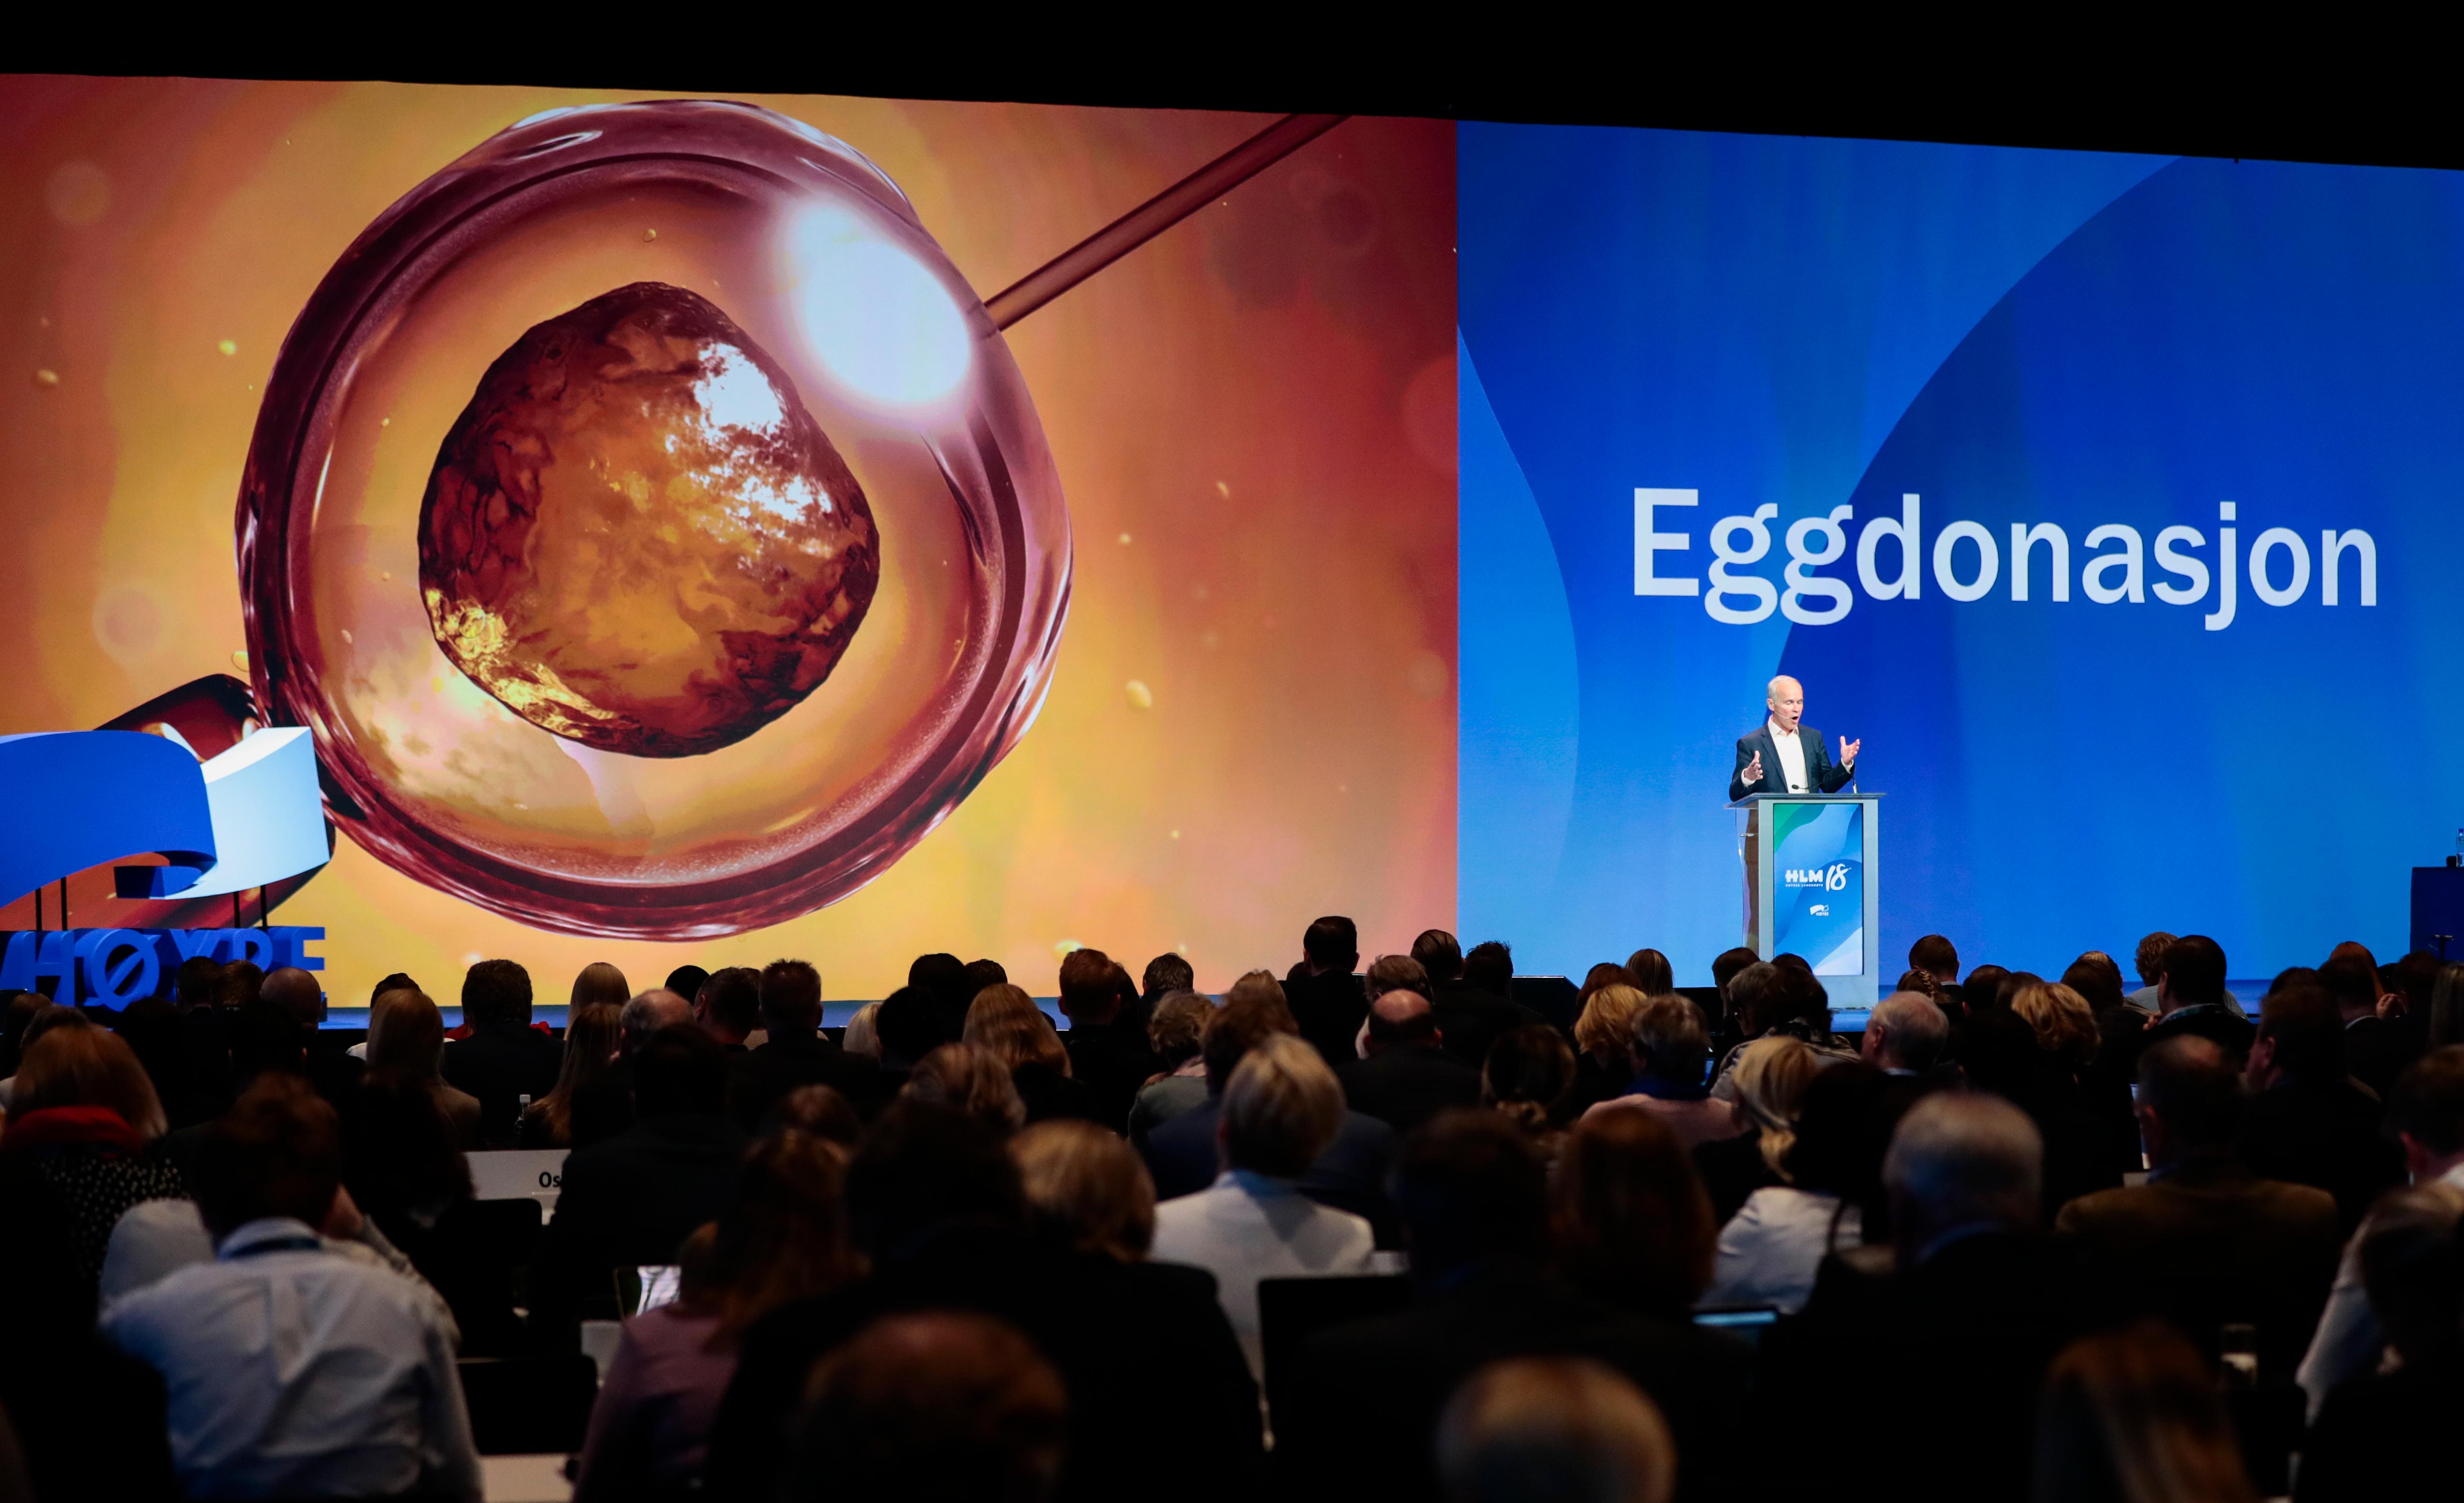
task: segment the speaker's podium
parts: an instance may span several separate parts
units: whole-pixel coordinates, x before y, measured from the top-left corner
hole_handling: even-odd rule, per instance
[[[1745,945],[1764,959],[1793,952],[1809,961],[1836,1009],[1869,1009],[1882,993],[1879,930],[1879,795],[1757,795],[1729,804],[1739,812],[1740,848],[1745,879]]]

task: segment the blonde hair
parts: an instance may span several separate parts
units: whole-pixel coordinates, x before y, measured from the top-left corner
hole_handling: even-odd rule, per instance
[[[605,961],[588,964],[577,975],[570,990],[569,1006],[575,1008],[602,1002],[622,1006],[633,993],[621,968]]]
[[[1820,1071],[1820,1060],[1810,1046],[1797,1038],[1782,1035],[1753,1040],[1745,1046],[1732,1072],[1738,1104],[1757,1133],[1760,1151],[1767,1167],[1786,1180],[1789,1176],[1784,1165],[1794,1141],[1794,1127],[1806,1087]]]
[[[441,1014],[435,1003],[423,991],[398,988],[376,998],[371,1006],[366,1064],[371,1072],[386,1070],[429,1080],[438,1077],[444,1035]]]
[[[27,1050],[14,1079],[10,1113],[14,1118],[52,1107],[97,1106],[110,1109],[143,1140],[159,1139],[167,1129],[166,1118],[155,1089],[129,1044],[102,1028],[89,1026],[51,1027]]]
[[[1071,1074],[1068,1055],[1050,1020],[1023,989],[1005,983],[989,986],[977,993],[966,1013],[961,1042],[988,1049],[1008,1070],[1030,1064],[1046,1066],[1065,1076]]]
[[[878,1031],[877,1017],[882,1004],[877,1001],[864,1004],[848,1020],[843,1036],[842,1047],[846,1053],[878,1059],[882,1053]]]
[[[1618,1503],[1669,1503],[1676,1478],[1676,1449],[1670,1430],[1656,1405],[1628,1380],[1596,1360],[1574,1357],[1527,1357],[1499,1361],[1478,1371],[1457,1390],[1438,1427],[1437,1463],[1445,1496],[1455,1503],[1493,1503],[1500,1499],[1542,1496],[1615,1500]]]
[[[601,1000],[577,1007],[569,1013],[558,1081],[548,1095],[531,1106],[530,1113],[545,1123],[552,1138],[559,1144],[570,1143],[572,1098],[582,1088],[605,1074],[612,1065],[621,1041],[621,1006]]]
[[[1345,1107],[1341,1086],[1315,1048],[1295,1035],[1277,1033],[1261,1039],[1241,1060],[1222,1092],[1221,1118],[1224,1156],[1230,1166],[1282,1178],[1299,1178],[1318,1157],[1339,1130]]]
[[[1025,1107],[1011,1078],[1009,1067],[993,1052],[971,1042],[936,1047],[914,1065],[901,1093],[902,1097],[947,1105],[989,1122],[1007,1134],[1025,1123]]]
[[[2076,1067],[2085,1063],[2098,1048],[2098,1033],[2093,1011],[2079,991],[2058,983],[2036,982],[2023,985],[2014,991],[2011,1003],[2012,1011],[2031,1027],[2040,1049]]]
[[[1616,1054],[1632,1050],[1635,1019],[1645,1002],[1644,994],[1634,987],[1619,983],[1602,987],[1591,993],[1573,1028],[1576,1046],[1595,1054]]]
[[[1155,1197],[1152,1179],[1138,1156],[1119,1135],[1086,1120],[1054,1120],[1028,1127],[1012,1142],[1011,1152],[1019,1166],[1028,1206],[1038,1222],[1080,1251],[1099,1252],[1126,1263],[1145,1258],[1154,1236]]]

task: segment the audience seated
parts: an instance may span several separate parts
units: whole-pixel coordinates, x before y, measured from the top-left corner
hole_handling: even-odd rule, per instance
[[[1881,1167],[1900,1111],[1906,1107],[1881,1073],[1859,1061],[1822,1070],[1803,1088],[1795,1129],[1784,1162],[1786,1183],[1758,1188],[1719,1231],[1714,1270],[1705,1301],[1715,1305],[1771,1305],[1791,1314],[1805,1305],[1824,1259],[1838,1250],[1881,1238]]]
[[[765,1137],[790,1129],[827,1141],[851,1153],[863,1139],[864,1123],[852,1105],[839,1093],[827,1085],[816,1084],[798,1087],[775,1104],[760,1123],[760,1135]]]
[[[286,1498],[420,1494],[476,1501],[482,1492],[447,1319],[433,1297],[407,1279],[338,1252],[318,1233],[338,1201],[342,1156],[334,1111],[296,1078],[268,1074],[208,1134],[200,1155],[198,1192],[205,1222],[217,1242],[216,1261],[187,1267],[116,1303],[101,1320],[106,1338],[163,1375],[171,1455],[188,1495]]]
[[[433,1090],[418,1078],[375,1069],[344,1104],[338,1122],[343,1153],[342,1181],[347,1197],[373,1231],[363,1238],[406,1265],[437,1290],[452,1311],[462,1350],[473,1356],[501,1352],[517,1344],[511,1283],[487,1262],[493,1250],[475,1243],[468,1216],[473,1189],[459,1136],[444,1115]]]
[[[2129,1123],[2130,1100],[2126,1093],[2091,1096],[2088,1074],[2101,1041],[2093,1013],[2079,992],[2060,985],[2029,980],[2009,990],[2007,1011],[2027,1027],[2032,1044],[2021,1077],[2007,1083],[1991,1082],[2031,1114],[2044,1141],[2044,1193],[2048,1218],[2076,1197],[2119,1186],[2139,1160]]]
[[[1062,1117],[1102,1121],[1096,1091],[1074,1076],[1071,1057],[1050,1020],[1022,988],[1001,983],[979,993],[967,1011],[962,1042],[988,1051],[1007,1068],[1030,1123]],[[1119,1122],[1126,1125],[1126,1102]]]
[[[2452,962],[2439,966],[2429,992],[2430,1002],[2427,1019],[2426,1047],[2432,1049],[2464,1042],[2464,963]]]
[[[754,1000],[765,1041],[737,1060],[729,1086],[729,1112],[750,1131],[781,1098],[803,1085],[825,1084],[838,1092],[865,1119],[877,1114],[896,1088],[876,1060],[848,1051],[819,1031],[824,1005],[819,970],[804,961],[776,960],[758,973],[745,967],[716,972],[705,986],[716,1005],[740,1014],[747,999]]]
[[[952,953],[938,952],[918,956],[910,968],[909,986],[915,990],[933,1022],[937,1043],[961,1042],[966,1016],[975,997],[984,989],[968,974],[967,965]]]
[[[1572,1117],[1576,1057],[1561,1034],[1545,1024],[1520,1026],[1500,1035],[1489,1049],[1482,1074],[1480,1103],[1501,1114],[1528,1137],[1546,1164],[1553,1165]]]
[[[1207,1096],[1201,1044],[1203,1031],[1215,1009],[1212,1000],[1202,994],[1183,991],[1169,993],[1155,1001],[1148,1025],[1149,1040],[1158,1070],[1134,1096],[1128,1121],[1128,1137],[1142,1153],[1149,1132],[1155,1127],[1204,1102]]]
[[[2464,1193],[2452,1184],[2432,1183],[2392,1193],[2374,1209],[2358,1244],[2361,1274],[2374,1318],[2400,1361],[2394,1369],[2350,1379],[2330,1392],[2302,1451],[2297,1495],[2299,1503],[2371,1503],[2384,1499],[2428,1497],[2453,1484],[2453,1438],[2447,1427],[2464,1408]]]
[[[1209,1100],[1151,1131],[1144,1155],[1160,1201],[1196,1193],[1214,1185],[1221,1170],[1219,1142],[1221,1093],[1242,1058],[1265,1036],[1298,1032],[1280,985],[1266,972],[1249,972],[1236,982],[1211,1018],[1201,1044]],[[1313,1201],[1364,1217],[1379,1230],[1382,1246],[1388,1237],[1393,1213],[1384,1188],[1396,1138],[1392,1128],[1379,1120],[1347,1109],[1332,1142],[1297,1183],[1302,1193]]]
[[[0,1159],[9,1160],[27,1194],[15,1207],[0,1206],[0,1236],[11,1234],[31,1218],[62,1214],[62,1264],[46,1274],[56,1296],[91,1317],[112,1231],[122,1213],[142,1202],[187,1195],[182,1176],[162,1149],[167,1121],[152,1084],[126,1043],[65,1008],[33,1019],[4,1131],[0,1131]]]
[[[1828,995],[1818,981],[1802,963],[1788,966],[1775,959],[1765,971],[1750,968],[1737,977],[1731,988],[1742,996],[1741,1030],[1747,1039],[1778,1036],[1795,1037],[1807,1043],[1825,1065],[1853,1060],[1859,1056],[1832,1033]],[[1731,1076],[1736,1054],[1732,1052],[1713,1084],[1711,1095],[1725,1103],[1733,1100],[1735,1090]]]
[[[482,1146],[483,1103],[476,1098],[447,1083],[439,1075],[439,1060],[446,1048],[441,1013],[424,992],[397,990],[376,998],[370,1012],[366,1071],[370,1075],[410,1083],[431,1095],[458,1147],[467,1152]]]
[[[662,984],[663,989],[688,998],[697,998],[701,988],[710,978],[711,972],[703,967],[689,964],[672,969]],[[608,993],[591,999],[612,1002],[620,1006],[630,996],[629,983],[622,981],[622,972],[611,965],[607,969],[616,974],[619,982]],[[574,1005],[582,1005],[582,998],[576,997]]]
[[[541,1099],[554,1090],[561,1071],[561,1051],[555,1040],[531,1028],[533,991],[528,971],[512,960],[485,960],[469,969],[462,991],[463,1022],[470,1032],[447,1046],[440,1069],[444,1081],[478,1099],[481,1104],[480,1136],[482,1146],[512,1147],[517,1143],[521,1098]]]
[[[1621,1096],[1632,1083],[1634,1065],[1634,1020],[1644,1000],[1641,992],[1626,983],[1613,981],[1588,990],[1572,1032],[1578,1052],[1576,1080],[1570,1105],[1573,1116],[1580,1116],[1595,1104]]]
[[[1067,1398],[1062,1379],[1014,1325],[979,1315],[932,1312],[890,1317],[868,1328],[818,1365],[798,1426],[796,1457],[783,1496],[861,1503],[1043,1503],[1060,1484],[1070,1427]]]
[[[1480,1092],[1480,1072],[1444,1052],[1419,968],[1406,957],[1388,956],[1372,966],[1370,984],[1374,996],[1361,1035],[1360,1056],[1347,1061],[1335,1071],[1350,1108],[1384,1122],[1401,1135],[1445,1108],[1477,1104]]]
[[[2464,1044],[2437,1048],[2408,1068],[2396,1080],[2387,1103],[2387,1123],[2402,1149],[2407,1175],[2413,1186],[2442,1185],[2464,1192]],[[2367,1300],[2360,1252],[2363,1232],[2347,1241],[2329,1298],[2298,1376],[2308,1396],[2310,1414],[2315,1420],[2329,1394],[2340,1385],[2377,1371],[2387,1340]]]
[[[849,1017],[840,1041],[842,1049],[849,1055],[879,1061],[883,1052],[878,1031],[877,1021],[882,1003],[876,1001],[863,1004]]]
[[[732,1056],[746,1056],[754,1046],[764,1041],[759,1006],[759,973],[750,968],[729,967],[709,974],[695,993],[687,994],[693,1005],[694,1021]]]
[[[297,1037],[297,1069],[328,1102],[339,1105],[356,1086],[365,1068],[320,1028],[326,1014],[325,997],[317,977],[304,969],[287,966],[268,973],[260,990],[259,1006],[280,1017]]]
[[[1940,1005],[1927,995],[1902,991],[1883,999],[1871,1011],[1859,1046],[1860,1058],[1891,1078],[1923,1080],[1934,1068],[1948,1038],[1949,1021]]]
[[[2346,1073],[2344,1055],[2347,1033],[2331,997],[2321,987],[2298,985],[2271,991],[2261,1003],[2259,1021],[2244,1076],[2249,1089],[2242,1141],[2243,1161],[2259,1176],[2323,1188],[2336,1198],[2342,1230],[2349,1236],[2379,1193],[2403,1182],[2401,1150],[2381,1137],[2382,1103]]]
[[[1941,989],[1955,988],[1960,974],[1958,951],[1953,942],[1945,935],[1927,933],[1910,945],[1905,963],[1910,969],[1924,972]]]
[[[881,1047],[880,1062],[887,1078],[893,1080],[940,1044],[928,996],[913,985],[895,990],[881,1002],[873,1022]]]
[[[629,1129],[636,1122],[634,1058],[649,1039],[666,1029],[692,1023],[692,1004],[681,995],[660,988],[634,995],[625,1003],[619,1013],[619,1048],[616,1061],[574,1092],[571,1115],[572,1148],[589,1147]]]
[[[2136,1110],[2152,1166],[2146,1185],[2101,1191],[2072,1202],[2060,1211],[2057,1230],[2079,1242],[2123,1308],[2167,1319],[2212,1358],[2226,1324],[2256,1327],[2261,1382],[2289,1381],[2317,1322],[2334,1276],[2340,1240],[2335,1201],[2323,1190],[2257,1177],[2236,1151],[2244,1110],[2240,1078],[2216,1045],[2194,1035],[2165,1038],[2143,1055]]]
[[[677,1299],[627,1321],[591,1415],[574,1495],[578,1500],[686,1492],[698,1484],[705,1467],[711,1426],[735,1369],[737,1343],[755,1319],[792,1301],[825,1295],[852,1282],[862,1270],[845,1225],[843,1152],[838,1145],[793,1130],[763,1139],[748,1155],[727,1209],[686,1241]]]
[[[2343,1025],[2345,1065],[2351,1075],[2383,1100],[2410,1056],[2406,1031],[2380,1016],[2381,990],[2375,962],[2367,948],[2349,943],[2341,946],[2318,969],[2316,981],[2336,1005]]]
[[[555,1087],[523,1112],[519,1124],[517,1146],[527,1149],[572,1147],[575,1097],[613,1067],[621,1048],[621,1004],[596,1000],[574,1008],[568,1013],[560,1073]]]
[[[1435,1119],[1405,1141],[1395,1169],[1396,1197],[1412,1252],[1416,1304],[1405,1313],[1335,1327],[1304,1344],[1295,1425],[1279,1428],[1276,1456],[1282,1488],[1307,1499],[1423,1499],[1438,1496],[1433,1459],[1441,1412],[1464,1380],[1494,1361],[1527,1356],[1588,1357],[1604,1362],[1657,1401],[1675,1437],[1682,1497],[1717,1495],[1735,1458],[1731,1438],[1742,1416],[1748,1361],[1742,1346],[1684,1322],[1623,1311],[1573,1289],[1549,1272],[1549,1195],[1546,1171],[1523,1135],[1492,1113],[1453,1110]]]
[[[1666,956],[1657,949],[1646,948],[1634,951],[1623,965],[1637,989],[1651,996],[1672,994],[1675,991],[1673,967]]]
[[[1447,1503],[1525,1503],[1537,1498],[1558,1503],[1669,1503],[1677,1475],[1675,1446],[1657,1406],[1623,1377],[1598,1361],[1584,1358],[1527,1358],[1496,1362],[1473,1375],[1450,1400],[1439,1427],[1437,1471]]]
[[[1551,1227],[1557,1268],[1571,1285],[1609,1305],[1671,1321],[1685,1321],[1711,1281],[1715,1229],[1707,1197],[1680,1137],[1665,1121],[1648,1113],[1621,1112],[1587,1117],[1569,1136],[1551,1177]]]
[[[2145,1048],[2186,1035],[2204,1038],[2214,1044],[2237,1067],[2247,1056],[2255,1030],[2236,1005],[2227,1005],[2227,959],[2220,946],[2207,936],[2189,935],[2174,939],[2165,947],[2155,999],[2158,1017],[2145,1033]]]
[[[1007,1137],[1026,1124],[1027,1111],[1005,1063],[988,1048],[963,1043],[940,1046],[926,1056],[911,1072],[901,1093],[901,1098],[944,1106],[964,1113]]]
[[[1715,1225],[1726,1225],[1758,1189],[1787,1184],[1786,1157],[1793,1144],[1804,1091],[1823,1067],[1813,1050],[1799,1039],[1785,1036],[1754,1040],[1740,1051],[1730,1076],[1734,1088],[1732,1106],[1739,1133],[1697,1145],[1692,1152],[1711,1203]]]
[[[1048,1244],[1071,1251],[1099,1253],[1128,1264],[1148,1257],[1155,1235],[1156,1208],[1152,1182],[1134,1152],[1118,1136],[1092,1122],[1066,1119],[1041,1123],[1021,1132],[1011,1144],[1033,1229]]]
[[[1353,972],[1359,958],[1356,926],[1350,918],[1330,915],[1312,922],[1303,936],[1303,959],[1291,968],[1283,983],[1287,1002],[1303,1037],[1317,1048],[1330,1068],[1339,1069],[1356,1056],[1355,1038],[1367,1014],[1369,998],[1361,978]]]
[[[1367,1272],[1376,1240],[1370,1223],[1358,1216],[1309,1201],[1296,1183],[1334,1138],[1344,1113],[1344,1092],[1310,1047],[1291,1035],[1274,1034],[1259,1040],[1241,1059],[1221,1096],[1219,1131],[1223,1172],[1208,1189],[1164,1202],[1157,1209],[1153,1252],[1157,1260],[1204,1268],[1214,1275],[1218,1295],[1255,1378],[1264,1383],[1264,1369],[1256,1285],[1264,1277]]]
[[[603,1002],[620,1007],[634,994],[625,972],[612,962],[588,963],[578,972],[569,991],[568,1012]],[[679,967],[663,985],[687,999],[695,996],[710,974],[700,967]],[[689,989],[676,986],[679,977],[689,982]]]
[[[2131,1503],[2160,1499],[2202,1503],[2256,1503],[2211,1367],[2179,1334],[2158,1322],[2085,1337],[2063,1351],[2051,1365],[2039,1410],[2035,1470],[2035,1503]]]
[[[1133,1015],[1134,991],[1124,996],[1120,969],[1101,950],[1082,948],[1063,959],[1059,979],[1059,1009],[1071,1025],[1064,1040],[1071,1076],[1086,1087],[1093,1119],[1117,1132],[1126,1131],[1133,1101],[1158,1064],[1140,1019]]]
[[[1737,1135],[1741,1131],[1730,1102],[1712,1100],[1705,1080],[1710,1065],[1708,1043],[1698,1010],[1682,996],[1647,994],[1634,1012],[1632,1040],[1635,1074],[1623,1094],[1589,1108],[1586,1119],[1616,1111],[1643,1110],[1661,1118],[1671,1126],[1687,1151],[1703,1144]]]
[[[1415,939],[1409,957],[1422,969],[1442,1045],[1449,1056],[1476,1070],[1483,1066],[1495,1040],[1511,1030],[1542,1021],[1496,991],[1470,984],[1464,977],[1464,958],[1457,937],[1445,930],[1428,929]]]

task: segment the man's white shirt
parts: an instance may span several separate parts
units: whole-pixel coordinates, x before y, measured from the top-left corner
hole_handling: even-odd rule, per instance
[[[1785,791],[1793,794],[1809,793],[1811,789],[1803,746],[1799,734],[1793,731],[1783,732],[1774,722],[1767,721],[1767,730],[1776,748]]]

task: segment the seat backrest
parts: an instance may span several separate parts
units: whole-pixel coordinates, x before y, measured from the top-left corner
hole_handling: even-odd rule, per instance
[[[1408,1274],[1361,1274],[1350,1275],[1261,1278],[1257,1283],[1262,1345],[1269,1416],[1280,1408],[1279,1398],[1295,1378],[1299,1350],[1313,1334],[1349,1323],[1399,1312],[1411,1304],[1412,1287]]]

